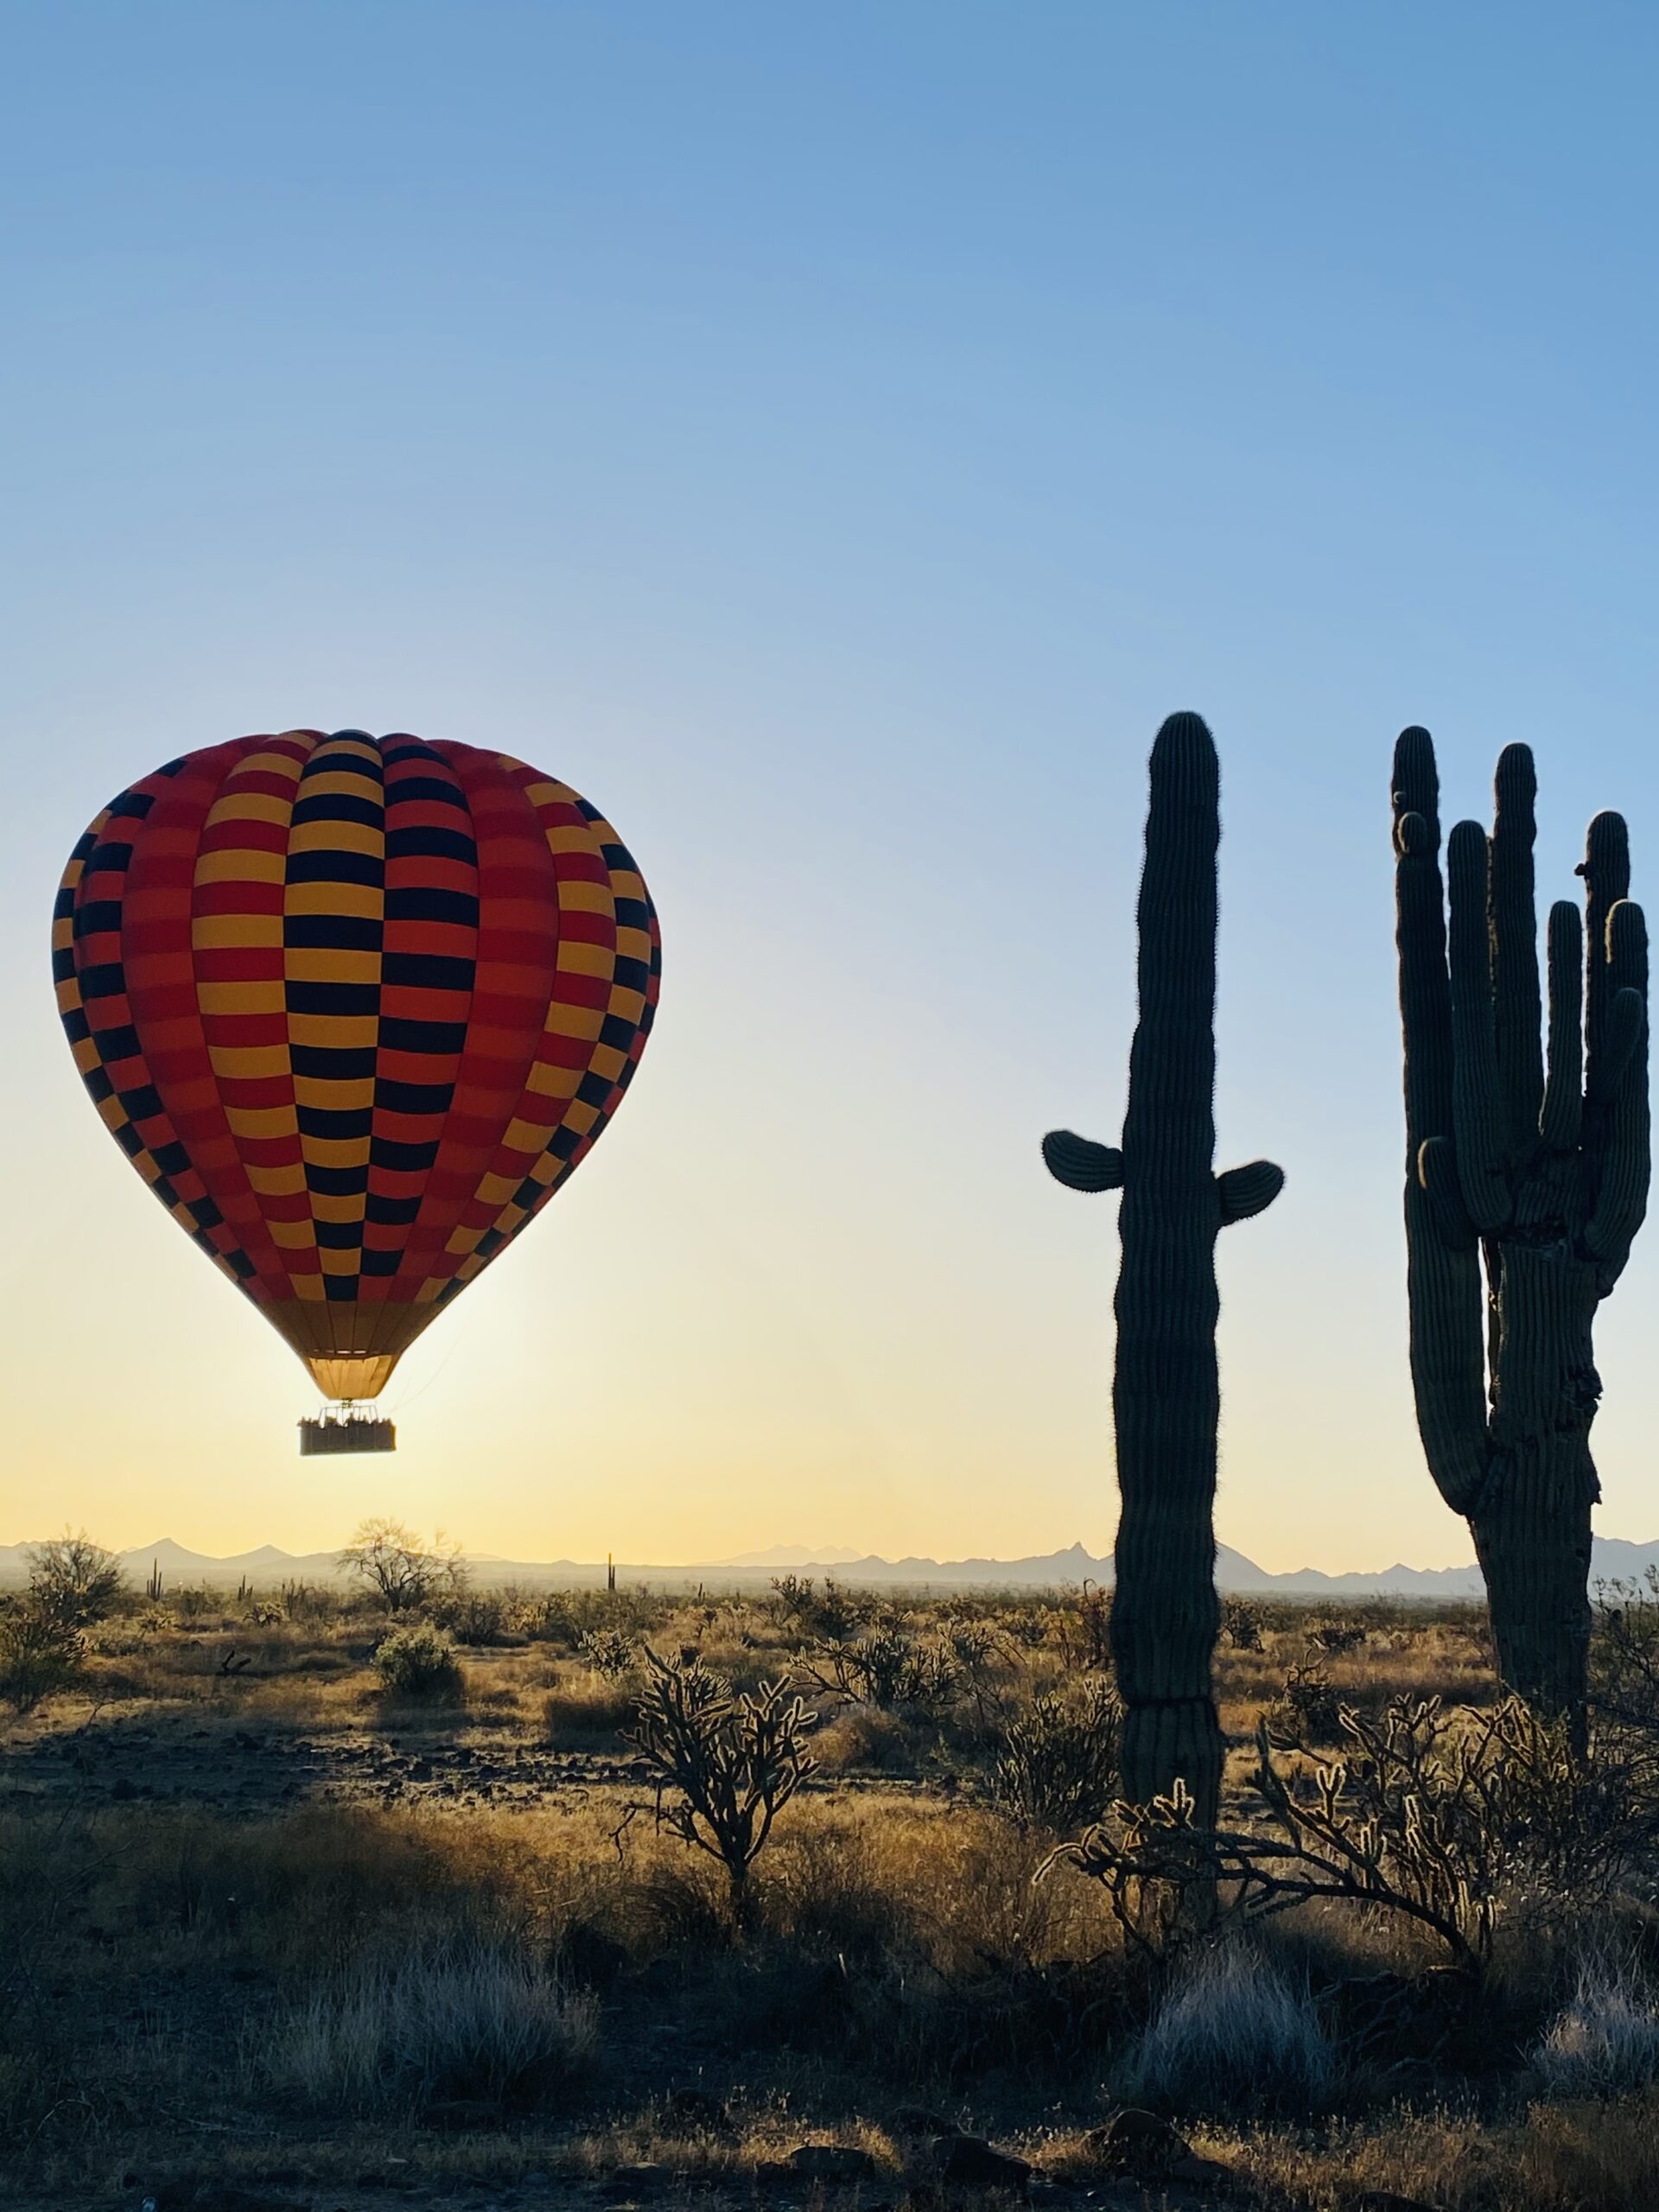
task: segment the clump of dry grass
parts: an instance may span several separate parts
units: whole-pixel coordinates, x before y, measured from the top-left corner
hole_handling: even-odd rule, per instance
[[[627,1680],[611,1679],[593,1669],[580,1666],[561,1673],[563,1677],[546,1691],[541,1703],[541,1719],[544,1740],[555,1748],[622,1750],[621,1732],[628,1723],[637,1685]]]
[[[245,2050],[250,2080],[296,2097],[309,2108],[332,2113],[419,2107],[441,2100],[484,2100],[526,2105],[569,2087],[594,2050],[599,2008],[590,1993],[570,1991],[523,1950],[474,1939],[442,1942],[410,1953],[359,1960],[264,2022]]]
[[[1659,2078],[1659,2002],[1653,1989],[1630,1966],[1599,1959],[1582,1965],[1572,1996],[1550,2024],[1534,2056],[1534,2066],[1542,2088],[1554,2097],[1611,2096],[1645,2088]]]
[[[1224,2113],[1317,2111],[1327,2101],[1338,2069],[1337,2054],[1306,1982],[1298,1983],[1251,1943],[1236,1941],[1211,1945],[1183,1961],[1122,2067],[1119,2083],[1127,2100],[1166,2110]]]

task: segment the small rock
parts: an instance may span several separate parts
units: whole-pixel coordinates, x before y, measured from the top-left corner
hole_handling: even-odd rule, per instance
[[[1221,2164],[1199,2157],[1166,2120],[1152,2113],[1132,2108],[1119,2112],[1108,2125],[1089,2131],[1083,2148],[1098,2171],[1141,2179],[1175,2179],[1203,2183],[1225,2179],[1231,2171]]]
[[[787,2164],[796,2177],[817,2181],[848,2182],[868,2178],[878,2172],[876,2162],[869,2152],[855,2146],[820,2144],[803,2144],[789,2153]]]
[[[670,2187],[674,2178],[671,2170],[660,2163],[645,2162],[615,2168],[601,2183],[602,2193],[610,2197],[622,2199],[639,2195],[654,2194]]]
[[[941,2180],[949,2186],[1012,2190],[1025,2193],[1033,2171],[1030,2163],[1014,2155],[997,2150],[984,2139],[962,2134],[938,2137],[933,2145]]]

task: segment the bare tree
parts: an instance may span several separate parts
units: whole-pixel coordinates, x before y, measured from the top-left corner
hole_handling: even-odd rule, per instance
[[[389,1615],[416,1611],[440,1592],[455,1592],[465,1586],[468,1574],[458,1545],[437,1531],[429,1545],[402,1522],[385,1517],[370,1517],[359,1525],[350,1543],[337,1554],[340,1567],[359,1574],[373,1586]]]

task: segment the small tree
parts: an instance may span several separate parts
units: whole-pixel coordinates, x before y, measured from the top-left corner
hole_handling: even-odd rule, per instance
[[[458,1546],[437,1532],[429,1546],[400,1521],[373,1516],[359,1524],[350,1543],[338,1555],[339,1565],[372,1583],[389,1615],[416,1611],[441,1591],[453,1592],[464,1587],[468,1575]]]
[[[85,1644],[81,1630],[47,1617],[26,1595],[0,1611],[0,1697],[20,1715],[29,1713],[48,1696],[74,1686],[84,1672]]]
[[[646,1646],[647,1684],[633,1702],[633,1723],[624,1737],[639,1749],[658,1777],[658,1819],[685,1842],[719,1859],[728,1873],[734,1919],[741,1927],[748,1921],[748,1869],[767,1840],[777,1816],[817,1766],[805,1739],[817,1718],[782,1682],[762,1683],[757,1692],[736,1696],[729,1681],[704,1667],[700,1659],[666,1661]],[[679,1792],[679,1802],[664,1805],[661,1792],[665,1783]]]
[[[66,1530],[65,1535],[29,1548],[29,1605],[41,1619],[66,1630],[80,1630],[104,1619],[113,1611],[128,1589],[124,1571],[118,1556],[93,1541],[84,1530],[73,1535]]]

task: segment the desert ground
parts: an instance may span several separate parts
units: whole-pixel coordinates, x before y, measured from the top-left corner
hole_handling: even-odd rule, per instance
[[[14,1694],[0,1753],[0,2115],[8,2205],[278,2212],[278,2208],[757,2205],[870,2212],[1020,2201],[1063,2206],[1635,2208],[1659,2198],[1659,1936],[1645,1875],[1641,1676],[1658,1607],[1643,1592],[1603,1602],[1601,1637],[1611,1863],[1545,1867],[1516,1840],[1470,1843],[1437,1800],[1453,1891],[1438,1924],[1365,1898],[1323,1897],[1252,1919],[1225,1909],[1148,1934],[1098,1860],[1063,1855],[1113,1804],[1108,1598],[1091,1589],[907,1600],[785,1579],[767,1596],[429,1589],[392,1613],[373,1586],[124,1592],[81,1628],[68,1673]],[[1313,1802],[1319,1768],[1363,1764],[1363,1731],[1412,1711],[1460,1744],[1501,1713],[1478,1608],[1228,1603],[1217,1664],[1230,1761],[1226,1820],[1265,1835],[1273,1825],[1254,1781],[1265,1719],[1271,1758]],[[793,1769],[770,1831],[736,1887],[639,1719],[664,1678],[713,1684],[715,1736],[769,1683]],[[1490,1826],[1527,1809],[1501,1774],[1483,1799]]]

